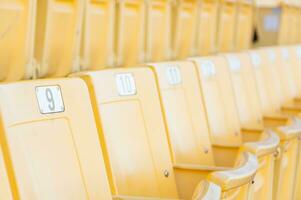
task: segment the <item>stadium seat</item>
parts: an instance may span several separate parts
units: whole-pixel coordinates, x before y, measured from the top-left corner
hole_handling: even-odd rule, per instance
[[[173,35],[173,42],[172,47],[174,52],[173,53],[173,57],[177,59],[183,59],[193,54],[193,51],[195,40],[197,28],[198,9],[199,5],[197,0],[176,0],[175,9],[173,17],[173,27],[172,31]]]
[[[119,66],[126,67],[131,66],[144,61],[145,59],[145,25],[145,0],[117,0],[116,7],[116,34],[115,49],[116,61],[116,65]]]
[[[245,93],[247,93],[250,100],[252,96],[257,96],[263,109],[263,123],[265,128],[270,128],[276,132],[280,138],[280,154],[276,160],[275,170],[274,193],[274,199],[292,199],[295,182],[295,177],[298,152],[298,138],[301,132],[300,120],[294,118],[290,118],[281,111],[281,105],[283,93],[281,93],[281,85],[275,83],[280,81],[276,67],[277,54],[272,51],[262,50],[258,50],[249,52],[249,62],[245,53],[240,56],[244,63],[241,64],[246,72],[248,68],[249,75],[244,74],[244,85],[253,85],[251,89],[244,89]],[[270,61],[275,62],[271,65]],[[255,82],[256,86],[253,86]],[[285,187],[283,184],[285,182]]]
[[[85,80],[89,87],[102,146],[105,153],[106,163],[109,167],[108,172],[112,187],[114,197],[122,197],[126,196],[130,198],[136,197],[139,199],[156,198],[165,199],[190,199],[192,197],[204,196],[202,192],[206,187],[206,175],[212,172],[211,167],[195,165],[201,162],[201,158],[197,158],[196,149],[190,152],[195,152],[187,158],[184,157],[184,152],[177,152],[170,148],[171,141],[169,132],[166,132],[165,120],[162,114],[161,105],[154,74],[151,69],[143,67],[138,68],[118,69],[106,70],[94,72],[85,72],[77,74]],[[219,186],[222,192],[222,197],[229,200],[237,191],[237,186],[244,184],[243,190],[245,195],[248,194],[249,186],[257,168],[257,160],[252,154],[243,153],[237,164],[237,168],[226,171],[218,171],[211,174],[207,180],[211,181],[213,188],[215,188],[214,184]],[[202,156],[207,159],[208,164],[212,161],[209,154],[205,156],[204,149],[198,149],[201,151],[198,155]],[[175,177],[174,171],[180,171],[180,176]],[[215,170],[221,170],[226,168],[219,167],[215,167]],[[174,77],[171,77],[173,82],[178,80]],[[179,143],[182,147],[189,148],[187,145],[185,146]],[[191,133],[190,136],[193,137],[197,134]],[[182,183],[177,182],[182,177]],[[205,146],[209,151],[210,145]],[[171,70],[171,74],[176,73]],[[188,124],[188,128],[193,127]],[[202,186],[197,186],[199,182]],[[186,161],[191,158],[190,162]]]
[[[108,0],[85,0],[82,32],[81,49],[80,55],[81,57],[81,70],[90,70],[101,69],[107,66],[114,67],[114,37],[115,31],[114,27],[115,25],[114,21],[115,17],[115,5],[114,1]]]
[[[61,200],[70,199],[111,199],[110,190],[103,158],[96,127],[88,90],[84,82],[77,78],[71,78],[69,79],[40,80],[1,84],[0,89],[1,124],[0,139],[1,152],[0,159],[0,183],[1,187],[0,199],[6,200],[27,199],[57,199]],[[7,188],[6,175],[11,191],[5,190]]]
[[[21,79],[25,79],[32,78],[35,70],[35,63],[33,58],[34,36],[34,30],[35,22],[34,20],[36,12],[36,7],[35,2],[37,1],[31,0],[24,1],[18,0],[0,0],[0,16],[1,20],[0,27],[0,81],[16,81]]]
[[[66,1],[46,0],[38,0],[37,3],[36,29],[35,42],[35,56],[38,66],[36,72],[38,78],[47,77],[59,77],[68,75],[72,71],[78,71],[80,66],[80,46],[83,11],[83,0],[70,0]]]
[[[218,1],[219,0],[201,0],[201,2],[200,11],[198,12],[197,31],[196,40],[194,50],[194,55],[208,55],[216,52],[216,33],[217,29],[218,11],[219,6]]]
[[[171,31],[172,25],[171,27],[172,21],[172,1],[168,0],[151,0],[146,2],[146,10],[147,8],[146,15],[147,15],[146,20],[146,61],[158,61],[167,60],[171,58],[171,37],[172,33]]]
[[[251,47],[251,43],[253,34],[253,24],[254,10],[253,1],[245,0],[238,0],[237,16],[236,17],[234,42],[235,48],[235,50],[243,50],[248,49]]]
[[[166,118],[168,133],[172,150],[172,155],[175,166],[184,164],[188,167],[190,165],[198,166],[203,169],[205,165],[208,169],[207,174],[211,171],[216,170],[215,157],[212,150],[210,139],[210,133],[207,121],[206,111],[203,104],[202,99],[203,99],[199,85],[197,73],[194,63],[187,61],[176,62],[154,63],[149,64],[154,70],[157,76],[159,87],[161,100],[163,107],[164,114]],[[192,177],[187,178],[187,175],[183,174],[183,169],[175,167],[175,171],[176,179],[179,187],[180,196],[185,199],[190,198],[193,187],[191,188],[193,180]],[[245,191],[241,189],[245,186],[245,182],[243,185],[238,185],[240,190]],[[186,185],[190,184],[190,190]],[[221,164],[220,166],[226,166],[226,164]]]
[[[235,28],[237,9],[237,4],[238,0],[220,0],[219,11],[219,15],[217,33],[217,51],[220,52],[225,52],[234,50],[234,44]]]
[[[254,195],[253,195],[254,199],[260,199],[264,200],[272,198],[274,162],[274,156],[277,151],[277,148],[279,144],[279,139],[276,134],[269,131],[265,131],[263,127],[258,124],[258,118],[256,110],[258,105],[254,105],[254,102],[249,102],[245,94],[239,95],[235,94],[233,89],[227,61],[223,56],[215,56],[217,57],[192,58],[197,65],[202,89],[203,96],[206,108],[213,140],[216,149],[218,149],[220,154],[216,159],[229,161],[229,156],[224,156],[226,152],[234,149],[240,147],[255,154],[259,161],[259,168],[255,177]],[[236,98],[243,103],[246,101],[251,108],[252,112],[250,113],[241,104]],[[231,60],[234,69],[239,71],[239,60]],[[235,77],[239,85],[244,84],[240,77]],[[253,116],[255,120],[251,119]]]

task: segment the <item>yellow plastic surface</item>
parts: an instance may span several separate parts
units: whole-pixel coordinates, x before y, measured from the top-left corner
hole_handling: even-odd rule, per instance
[[[151,0],[146,2],[146,10],[147,8],[146,16],[147,14],[146,21],[146,61],[160,61],[169,59],[171,56],[171,38],[172,34],[171,30],[172,18],[172,1],[168,0]]]
[[[239,117],[241,126],[246,129],[259,129],[263,127],[261,107],[257,88],[254,74],[253,67],[251,61],[251,57],[246,53],[234,53],[232,54],[226,54],[224,55],[228,62],[232,83],[233,90],[228,91],[229,95],[231,95],[231,92],[234,92],[235,100],[238,110]]]
[[[197,27],[198,7],[199,5],[197,0],[177,0],[176,3],[174,10],[174,21],[172,33],[173,33],[173,42],[172,47],[174,52],[173,53],[173,57],[177,59],[183,59],[192,55],[193,53],[193,49],[195,45],[195,40]]]
[[[289,44],[291,39],[291,33],[293,26],[292,28],[292,24],[294,21],[292,14],[293,14],[292,11],[291,7],[287,5],[282,5],[281,7],[281,11],[280,26],[278,38],[278,44],[283,45]]]
[[[202,0],[201,3],[200,10],[198,14],[197,34],[196,37],[197,41],[194,43],[196,44],[195,49],[195,54],[200,55],[208,55],[215,52],[216,50],[216,37],[217,31],[218,9],[218,5],[219,5],[217,0]]]
[[[214,157],[209,136],[209,130],[206,113],[203,103],[201,91],[199,85],[197,71],[193,62],[186,61],[176,62],[154,63],[150,64],[156,73],[160,91],[160,95],[162,102],[164,114],[166,117],[168,136],[170,141],[173,160],[175,166],[183,166],[181,169],[176,168],[175,173],[180,197],[184,199],[190,199],[193,191],[199,181],[205,178],[197,174],[196,170],[194,175],[191,169],[184,167],[187,166],[194,166],[195,170],[198,168],[205,174],[219,167],[215,163],[214,159],[219,159]],[[231,173],[231,169],[226,171],[216,172],[209,176],[217,183],[222,186],[223,194],[235,187],[238,194],[243,187],[251,182],[249,180],[253,176],[246,175],[245,179],[239,176],[239,180],[233,181],[236,177]],[[236,174],[240,172],[240,176],[247,173],[253,174],[257,170],[256,166],[251,167],[254,163],[250,157],[250,163],[246,161],[245,165],[251,165],[240,169],[234,169]],[[245,172],[243,168],[249,168]],[[186,169],[186,178],[184,173]],[[234,159],[233,163],[237,162]]]
[[[243,0],[239,0],[236,20],[235,31],[235,42],[234,40],[236,50],[243,50],[248,49],[250,48],[253,35],[253,25],[254,9],[253,5],[251,1]]]
[[[65,76],[74,71],[79,70],[80,62],[80,54],[81,28],[83,13],[83,0],[37,0],[37,7],[36,33],[35,40],[35,56],[38,65],[37,74],[38,77],[52,77]]]
[[[259,58],[255,57],[252,53],[252,57],[245,53],[227,54],[225,56],[228,60],[232,84],[240,121],[240,123],[243,129],[242,132],[249,132],[247,130],[257,130],[264,129],[263,124],[263,117],[255,77],[254,71],[255,67],[252,66],[252,63],[257,64]],[[274,148],[269,153],[268,151],[266,155],[260,156],[260,168],[257,173],[255,180],[257,185],[254,190],[254,195],[255,199],[272,199],[273,186],[274,170],[275,161],[274,154],[279,143],[279,138],[275,135],[277,138],[273,139],[270,135],[270,138],[266,145],[269,146],[269,144],[274,144]],[[258,139],[262,141],[264,136],[263,135]],[[232,93],[229,90],[228,93]]]
[[[209,131],[206,116],[206,112],[202,102],[202,97],[200,91],[196,70],[194,65],[192,62],[185,61],[181,62],[173,62],[155,63],[149,64],[156,73],[159,86],[161,100],[163,107],[164,114],[166,118],[169,142],[171,146],[172,159],[175,166],[186,165],[186,166],[191,165],[195,167],[204,168],[211,166],[215,166],[214,158],[209,136]],[[190,172],[191,176],[190,180],[186,177],[185,185],[183,180],[185,176],[183,170],[177,170],[176,168],[175,173],[180,197],[183,199],[190,199],[193,193],[194,189],[200,181],[205,179],[208,174],[211,170],[202,170],[203,176]],[[197,179],[194,177],[200,177]]]
[[[1,158],[0,163],[2,179],[4,174],[2,158],[3,158],[8,176],[12,194],[12,198],[2,193],[3,188],[1,188],[0,198],[4,200],[15,199],[110,199],[111,197],[101,149],[98,140],[98,136],[96,127],[94,123],[93,113],[88,91],[83,81],[79,79],[59,79],[55,80],[41,80],[15,83],[13,84],[4,84],[0,86],[1,126],[0,136],[1,140]],[[36,94],[37,88],[43,86],[57,86],[60,88],[65,108],[63,112],[48,114],[41,114]],[[45,105],[52,106],[52,96],[47,95],[45,91],[46,98],[50,99]],[[1,179],[0,185],[3,186],[3,180]]]
[[[223,84],[225,79],[231,82],[228,69],[227,60],[222,57],[205,57],[203,58],[192,58],[197,65],[198,72],[200,79],[200,83],[203,94],[204,101],[208,117],[209,126],[211,131],[211,140],[214,145],[229,146],[240,146],[242,143],[242,139],[240,133],[240,126],[238,117],[236,109],[235,100],[233,95],[229,95],[228,92],[232,90],[232,86]],[[225,76],[226,73],[229,76]]]
[[[135,65],[144,61],[145,57],[145,5],[143,0],[118,0],[116,6],[116,32],[115,45],[116,65],[118,66],[125,67]]]
[[[34,0],[1,0],[0,3],[0,81],[16,81],[22,79],[27,79],[32,77],[35,69],[35,65],[33,57],[35,16],[36,12],[36,5]]]
[[[114,1],[110,0],[85,0],[85,6],[84,19],[82,31],[81,57],[81,70],[92,70],[99,69],[114,65],[114,46],[113,46],[115,30],[114,28],[115,10],[115,5]]]
[[[257,94],[256,84],[249,84],[250,79],[245,80],[246,75],[252,78],[252,68],[250,65],[247,55],[244,53],[244,60],[240,61],[239,57],[234,54],[227,54],[227,55],[216,57],[201,58],[194,60],[198,63],[201,79],[201,83],[205,100],[207,98],[207,112],[209,116],[212,115],[212,121],[218,119],[218,117],[213,117],[214,109],[220,109],[215,111],[215,115],[223,117],[226,125],[231,126],[230,122],[238,127],[242,127],[242,131],[238,130],[239,131],[235,134],[239,136],[242,135],[245,140],[245,134],[255,135],[259,135],[255,137],[253,135],[242,148],[256,154],[259,160],[259,168],[255,177],[254,191],[253,194],[254,198],[263,200],[267,199],[271,199],[273,184],[274,154],[279,143],[278,137],[274,134],[266,134],[263,130],[263,126],[261,117],[260,104],[259,100],[256,95],[250,96],[249,94],[249,90],[255,91]],[[231,133],[225,128],[220,131],[220,135],[224,137],[224,144],[231,139],[227,133]],[[232,145],[242,145],[242,141],[232,142]],[[213,86],[213,78],[219,86]],[[250,68],[245,68],[246,64],[248,64]],[[218,126],[211,123],[216,127]]]
[[[276,62],[274,67],[275,67],[278,73],[278,81],[280,81],[282,96],[283,96],[282,101],[282,105],[289,104],[291,103],[293,99],[297,96],[297,91],[296,84],[294,80],[294,74],[292,62],[293,58],[291,54],[290,53],[289,48],[285,47],[278,47],[280,48],[275,48],[276,56]]]
[[[126,196],[130,199],[136,198],[145,199],[149,198],[178,199],[176,184],[173,171],[172,161],[170,157],[169,145],[166,136],[166,131],[163,118],[160,107],[160,103],[155,81],[152,71],[147,68],[140,68],[120,69],[89,72],[81,75],[88,85],[92,101],[101,144],[105,155],[105,159],[111,186],[112,193],[117,199]]]
[[[276,160],[275,169],[274,194],[274,198],[279,199],[291,199],[293,192],[295,183],[294,182],[296,170],[298,140],[297,137],[300,133],[300,121],[298,120],[291,121],[282,113],[280,108],[286,101],[287,97],[284,97],[284,92],[290,90],[282,88],[289,82],[284,82],[287,73],[285,67],[289,67],[286,63],[281,67],[281,63],[283,65],[281,50],[277,49],[265,49],[252,52],[252,53],[260,57],[256,59],[258,60],[253,62],[253,68],[256,76],[257,87],[262,91],[259,93],[267,93],[270,98],[268,99],[261,94],[261,102],[271,102],[272,106],[266,103],[266,114],[265,118],[279,118],[278,122],[284,121],[274,128],[281,140],[280,149],[281,149],[281,153]],[[264,81],[270,85],[268,87],[264,87]],[[270,92],[274,90],[274,94]],[[285,119],[283,121],[280,117]],[[290,95],[288,91],[287,95]]]
[[[296,95],[297,97],[301,97],[301,80],[300,76],[301,72],[301,47],[300,45],[296,45],[289,48],[290,60],[292,73],[294,78],[294,82],[296,89]]]
[[[234,50],[234,46],[235,28],[237,9],[237,1],[235,0],[220,0],[218,25],[217,32],[217,50],[220,52],[225,52]]]

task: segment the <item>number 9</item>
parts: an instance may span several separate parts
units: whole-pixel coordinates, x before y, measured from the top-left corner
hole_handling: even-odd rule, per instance
[[[55,104],[52,91],[48,88],[47,88],[45,92],[46,96],[46,98],[49,104],[48,106],[51,111],[54,111],[55,109]]]

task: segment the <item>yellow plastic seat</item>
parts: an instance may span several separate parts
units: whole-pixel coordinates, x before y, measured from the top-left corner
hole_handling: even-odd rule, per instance
[[[35,57],[37,61],[38,67],[36,71],[37,77],[56,77],[65,76],[74,71],[78,71],[80,66],[80,52],[81,28],[83,13],[83,0],[70,0],[66,1],[60,0],[38,0],[37,3],[36,29],[35,42]]]
[[[293,76],[294,84],[296,91],[296,95],[295,101],[298,102],[299,102],[298,100],[301,96],[301,81],[300,77],[301,69],[301,45],[295,45],[288,48],[288,49],[290,56],[290,68],[292,72]]]
[[[248,0],[239,0],[238,3],[237,13],[235,29],[235,41],[234,39],[235,46],[235,50],[242,50],[249,49],[251,45],[253,33],[253,25],[254,9],[254,5],[252,1]]]
[[[220,0],[219,11],[219,15],[217,33],[217,51],[220,52],[225,52],[234,50],[234,44],[235,28],[237,9],[237,1],[239,0]]]
[[[38,199],[112,199],[103,158],[93,114],[88,91],[84,81],[76,78],[69,79],[41,80],[4,84],[0,85],[1,127],[0,136],[1,140],[0,171],[0,183],[1,187],[0,199],[6,200],[27,199],[33,200]],[[5,191],[5,181],[8,176],[8,183],[10,187],[10,191]]]
[[[175,168],[175,174],[180,196],[181,198],[186,199],[190,198],[196,183],[201,179],[204,179],[210,172],[218,170],[218,167],[230,167],[226,164],[221,163],[217,166],[215,160],[217,159],[214,154],[210,140],[210,132],[207,121],[206,111],[203,104],[201,91],[199,85],[197,72],[193,63],[189,61],[154,63],[149,64],[156,73],[159,86],[161,100],[163,107],[164,115],[166,118],[169,142],[171,144],[172,158]],[[236,185],[236,198],[246,195],[250,191],[242,189],[248,185],[252,185],[248,182],[242,182]],[[225,194],[232,190],[231,184],[225,183],[221,193]],[[192,174],[190,168],[200,169],[198,173]],[[242,170],[240,176],[245,176],[249,173],[247,169],[244,173]],[[239,160],[234,160],[233,163],[238,164]]]
[[[281,11],[279,8],[279,1],[277,0],[255,0],[254,2],[256,7],[255,10],[255,15],[254,20],[255,26],[255,30],[257,34],[257,40],[255,44],[257,46],[269,46],[274,45],[278,43],[278,38],[280,26]]]
[[[173,27],[172,31],[173,35],[172,39],[173,57],[177,59],[183,59],[193,54],[193,49],[195,45],[195,40],[197,28],[197,24],[198,10],[199,4],[197,0],[177,0],[174,10],[173,21]]]
[[[170,59],[171,55],[171,38],[172,34],[171,30],[172,26],[171,27],[172,19],[172,0],[152,0],[150,1],[146,1],[147,16],[146,19],[146,59],[148,61],[160,61]]]
[[[22,79],[28,79],[32,77],[35,70],[35,63],[33,58],[34,36],[34,32],[36,8],[35,1],[33,0],[24,1],[18,0],[0,0],[0,17],[1,21],[0,26],[0,81],[16,81]]]
[[[90,69],[91,70],[100,69],[105,67],[114,65],[114,34],[115,5],[114,1],[110,0],[85,0],[85,4],[84,6],[85,10],[84,14],[82,31],[81,56],[81,69],[86,70]]]
[[[145,0],[118,0],[116,4],[116,27],[115,50],[116,62],[117,66],[125,67],[130,66],[143,62],[145,59]]]
[[[230,64],[232,83],[238,107],[241,123],[244,131],[249,132],[251,126],[252,127],[265,128],[263,114],[261,110],[261,104],[258,89],[259,85],[256,84],[256,76],[258,76],[260,72],[255,72],[255,70],[260,70],[260,57],[255,51],[249,54],[245,53],[227,55]],[[280,147],[283,152],[280,157],[276,161],[275,170],[274,178],[275,187],[274,190],[275,191],[274,196],[280,199],[286,198],[290,199],[289,193],[291,192],[294,184],[294,177],[297,151],[296,150],[297,138],[294,133],[294,137],[289,136],[290,131],[282,133],[281,131],[293,128],[291,127],[280,127],[274,132],[278,133],[281,140]],[[282,187],[283,180],[289,187]],[[234,67],[233,63],[239,63],[240,67]],[[271,178],[270,186],[272,186],[273,181]],[[281,136],[285,134],[286,138]],[[298,132],[301,130],[299,126]],[[253,135],[249,133],[252,137]]]
[[[263,109],[263,123],[266,128],[271,128],[276,132],[280,138],[280,155],[276,161],[276,166],[274,186],[274,199],[290,199],[292,198],[295,182],[296,164],[298,154],[298,138],[301,132],[300,120],[291,118],[282,111],[282,103],[284,100],[279,75],[277,71],[277,54],[271,49],[263,49],[250,52],[250,57],[251,57],[255,80],[251,83],[255,82],[257,87],[260,102]],[[256,91],[249,90],[249,96],[255,96]],[[250,81],[249,77],[249,81],[245,75],[245,82]],[[244,64],[244,66],[249,66],[249,64]]]
[[[218,14],[218,0],[202,0],[201,2],[200,11],[198,12],[197,31],[194,54],[199,55],[208,55],[216,52],[216,34],[217,30]]]
[[[152,70],[145,67],[140,68],[116,69],[93,72],[87,72],[79,74],[86,82],[89,87],[102,146],[104,150],[112,191],[114,198],[119,198],[156,199],[191,199],[193,194],[194,197],[203,197],[205,193],[198,193],[207,188],[204,173],[208,174],[209,168],[205,167],[200,168],[196,165],[190,164],[176,164],[175,158],[167,138],[170,134],[166,132],[165,120],[162,115],[160,99],[157,88],[156,80]],[[221,194],[224,196],[233,191],[235,187],[244,183],[246,191],[256,171],[257,163],[255,157],[250,154],[244,153],[238,164],[239,169],[217,172],[211,174],[209,181],[218,186],[219,190],[230,192]],[[187,176],[180,185],[178,185],[174,173],[175,169],[183,171],[181,173]],[[188,190],[189,196],[182,197],[182,190]],[[211,195],[218,191],[214,190]],[[190,177],[196,175],[195,179]]]
[[[219,154],[217,158],[219,160],[224,160],[224,162],[229,162],[229,156],[224,156],[227,151],[229,151],[233,153],[234,149],[240,147],[255,154],[257,156],[259,163],[259,168],[254,179],[255,182],[253,194],[254,199],[260,199],[264,200],[272,198],[274,162],[274,155],[277,151],[277,148],[279,144],[279,139],[276,134],[270,131],[265,131],[263,126],[258,125],[257,106],[259,105],[249,104],[251,113],[236,100],[247,102],[246,96],[239,95],[240,99],[238,99],[233,89],[231,79],[231,75],[229,71],[229,66],[226,59],[222,56],[217,56],[215,57],[193,58],[193,59],[197,65],[206,109],[209,120],[210,129],[212,133],[211,137],[214,145],[214,147]],[[235,60],[231,60],[235,70],[240,70],[239,61]],[[236,80],[241,82],[238,84],[244,84],[238,76]],[[249,119],[254,117],[256,120]]]

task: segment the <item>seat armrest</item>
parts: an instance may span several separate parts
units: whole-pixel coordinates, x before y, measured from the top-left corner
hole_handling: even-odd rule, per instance
[[[296,137],[300,136],[301,132],[301,120],[299,118],[293,117],[295,118],[291,118],[291,123],[287,125],[273,128],[273,130],[277,133],[280,138],[280,140],[287,140],[292,139]]]
[[[299,105],[293,104],[293,103],[291,104],[287,104],[282,106],[281,111],[282,109],[282,112],[289,114],[297,114],[301,112],[301,106]]]
[[[244,152],[242,156],[241,165],[235,169],[224,171],[222,171],[214,172],[209,175],[209,180],[218,185],[221,186],[222,190],[227,190],[241,186],[250,183],[253,179],[258,168],[258,162],[256,156],[252,154],[245,152]]]
[[[268,130],[264,131],[264,133],[266,135],[266,139],[256,142],[252,142],[246,143],[243,145],[243,149],[246,151],[256,155],[257,156],[261,156],[276,152],[280,142],[280,138],[271,130]]]
[[[274,114],[272,115],[266,115],[263,117],[264,121],[274,121],[279,125],[284,125],[288,123],[289,119],[288,117],[283,115]]]
[[[198,165],[188,164],[174,164],[173,168],[175,169],[195,171],[219,171],[228,170],[232,168],[223,167],[213,166]]]
[[[245,131],[250,133],[257,134],[262,134],[264,132],[264,128],[260,128],[246,127],[242,127],[241,130],[242,132],[246,132]]]
[[[205,181],[201,181],[196,188],[192,197],[192,200],[220,200],[221,198],[221,190],[220,186],[217,185],[211,182]]]

